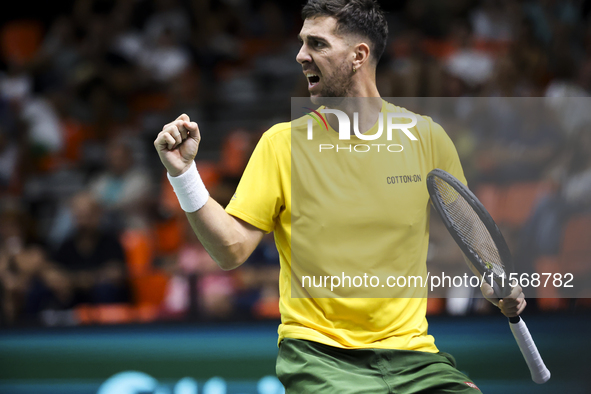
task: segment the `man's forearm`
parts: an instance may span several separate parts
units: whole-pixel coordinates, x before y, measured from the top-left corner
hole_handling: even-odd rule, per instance
[[[202,208],[195,212],[187,212],[186,215],[193,230],[204,247],[221,269],[230,270],[236,268],[242,264],[252,252],[262,237],[263,232],[253,228],[249,229],[247,224],[236,219],[225,211],[221,205],[210,197],[207,202]]]

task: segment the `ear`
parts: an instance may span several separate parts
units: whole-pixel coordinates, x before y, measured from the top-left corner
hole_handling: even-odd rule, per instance
[[[363,42],[359,42],[361,43],[356,44],[353,50],[353,64],[352,64],[355,69],[359,70],[364,64],[369,62],[370,54],[370,49],[369,45]]]

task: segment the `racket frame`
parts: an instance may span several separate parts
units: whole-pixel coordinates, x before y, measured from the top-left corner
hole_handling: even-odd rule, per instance
[[[440,169],[434,169],[427,176],[427,185],[430,196],[436,195],[434,183],[434,178],[438,177],[449,184],[473,209],[488,231],[498,250],[499,256],[504,267],[505,275],[510,275],[514,268],[510,251],[498,227],[488,212],[473,193],[463,184],[450,174]],[[541,356],[525,323],[520,316],[509,317],[509,326],[530,371],[532,379],[535,383],[542,384],[550,379],[551,373],[545,365]],[[465,255],[468,262],[482,275],[493,288],[497,297],[502,298],[510,294],[511,287],[506,277],[504,283],[501,278],[485,265],[480,256],[467,246],[446,216],[441,202],[436,198],[431,198],[432,203],[449,232]],[[493,284],[489,281],[492,276]]]
[[[427,176],[427,187],[431,197],[431,201],[446,227],[464,254],[476,269],[493,288],[498,298],[502,299],[509,295],[511,291],[511,287],[509,282],[509,278],[514,269],[511,253],[501,232],[487,210],[473,193],[462,183],[457,179],[448,173],[440,169],[433,169]],[[479,255],[470,247],[464,242],[446,215],[440,213],[445,211],[442,202],[432,196],[437,195],[434,178],[439,178],[450,185],[473,209],[489,233],[498,251],[500,259],[504,267],[505,276],[504,278],[494,273],[492,269],[487,267],[485,263]],[[493,280],[491,284],[491,277]]]

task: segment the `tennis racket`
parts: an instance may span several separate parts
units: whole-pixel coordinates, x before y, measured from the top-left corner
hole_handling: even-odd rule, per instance
[[[440,216],[446,227],[460,248],[473,266],[490,285],[499,299],[507,297],[511,292],[509,280],[513,267],[510,251],[500,231],[488,212],[474,194],[463,184],[450,174],[440,169],[434,169],[427,175],[427,185],[433,206]],[[524,321],[517,316],[509,318],[509,325],[524,358],[531,373],[532,380],[536,383],[541,384],[549,380],[551,375],[543,361]]]

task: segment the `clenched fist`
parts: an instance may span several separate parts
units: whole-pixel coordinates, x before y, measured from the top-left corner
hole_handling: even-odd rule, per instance
[[[164,126],[154,142],[155,147],[164,166],[172,177],[177,177],[189,169],[198,151],[199,143],[201,138],[198,126],[196,122],[191,122],[189,116],[182,114],[174,121]]]
[[[514,317],[520,315],[527,305],[522,288],[518,285],[514,287],[509,295],[501,300],[497,299],[493,288],[484,280],[481,289],[482,293],[487,300],[497,306],[506,317]]]

